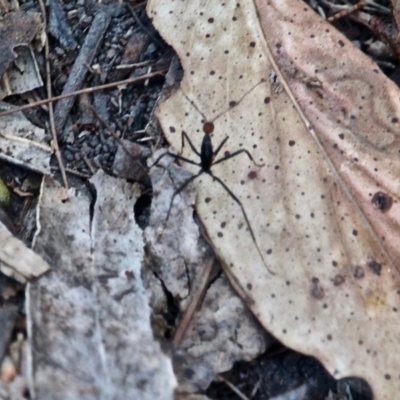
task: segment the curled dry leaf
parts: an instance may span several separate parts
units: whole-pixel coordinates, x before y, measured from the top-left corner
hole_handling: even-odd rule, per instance
[[[181,60],[185,75],[180,88],[169,100],[160,106],[157,113],[167,138],[175,149],[181,149],[181,131],[186,131],[198,149],[201,141],[205,119],[214,123],[213,142],[220,143],[226,135],[231,136],[221,152],[247,148],[263,167],[257,169],[244,154],[217,165],[212,169],[239,198],[245,209],[265,262],[261,259],[239,207],[216,182],[206,175],[198,177],[196,209],[232,284],[266,328],[290,348],[318,357],[335,377],[356,376],[365,378],[372,388],[376,399],[395,399],[400,389],[398,348],[399,344],[398,325],[400,308],[398,260],[400,256],[399,218],[400,173],[399,150],[400,91],[370,60],[353,47],[351,43],[300,1],[280,0],[245,2],[164,2],[153,0],[148,3],[148,13],[165,40],[173,46]],[[182,155],[193,159],[193,152],[185,145]],[[194,166],[183,164],[193,172],[199,172]]]

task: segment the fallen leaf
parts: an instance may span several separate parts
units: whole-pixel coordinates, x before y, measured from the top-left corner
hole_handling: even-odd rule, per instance
[[[6,161],[23,166],[31,170],[45,174],[50,174],[50,158],[53,152],[46,139],[45,133],[44,129],[39,128],[35,126],[26,118],[22,112],[15,112],[15,113],[3,116],[0,120],[0,158]],[[10,109],[11,106],[1,102],[0,109],[4,111]]]
[[[214,166],[212,170],[240,200],[248,216],[256,241],[252,240],[242,210],[220,185],[206,174],[197,179],[196,210],[234,287],[264,326],[276,337],[289,347],[317,357],[335,377],[357,376],[368,380],[376,399],[394,399],[400,390],[398,348],[399,277],[397,261],[400,255],[399,217],[400,171],[399,156],[399,89],[379,71],[378,67],[302,2],[287,0],[223,3],[215,1],[201,2],[164,2],[153,0],[148,3],[148,13],[165,40],[173,46],[181,61],[185,74],[179,90],[158,108],[157,115],[167,139],[184,157],[199,161],[189,146],[181,147],[181,132],[186,131],[199,150],[206,121],[214,124],[212,138],[216,147],[229,134],[229,139],[221,152],[248,149],[256,162],[266,164],[261,168],[256,167],[244,154]],[[192,173],[198,173],[200,169],[183,162]]]
[[[40,200],[39,221],[41,229],[36,236],[34,248],[54,266],[51,272],[28,287],[27,317],[30,328],[31,385],[30,390],[38,398],[87,399],[110,398],[145,399],[172,399],[175,381],[170,360],[162,352],[159,344],[154,340],[150,322],[150,310],[147,293],[143,286],[141,273],[144,251],[142,232],[134,220],[133,207],[140,193],[138,185],[115,179],[99,171],[90,180],[96,198],[92,200],[85,190],[72,189],[66,190],[49,177],[44,177],[44,185]]]
[[[19,11],[7,13],[0,22],[0,49],[2,56],[0,63],[0,76],[2,76],[9,66],[17,57],[17,53],[15,52],[15,48],[21,46],[26,46],[31,43],[37,34],[39,33],[42,26],[39,13],[32,13]]]
[[[194,187],[190,186],[175,199],[171,217],[163,228],[159,223],[165,218],[173,191],[191,176],[189,172],[174,164],[170,158],[164,157],[158,164],[150,169],[150,174],[154,187],[149,224],[145,230],[147,267],[143,273],[146,278],[146,285],[151,291],[151,304],[155,334],[163,339],[169,335],[173,337],[174,351],[173,355],[174,369],[179,385],[176,391],[177,396],[197,393],[200,388],[205,390],[218,372],[229,370],[235,361],[252,359],[265,350],[271,339],[261,328],[249,311],[234,292],[223,274],[211,277],[207,270],[211,269],[215,262],[215,257],[209,246],[201,235],[198,226],[193,223],[193,210],[191,206],[194,200]],[[175,308],[176,320],[172,321],[171,305],[172,300]],[[151,164],[161,153],[155,153]],[[185,320],[189,309],[189,321]],[[187,324],[184,328],[182,334],[181,326]],[[164,291],[169,293],[169,300]]]

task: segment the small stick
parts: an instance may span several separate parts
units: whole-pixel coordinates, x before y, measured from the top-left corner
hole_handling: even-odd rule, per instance
[[[80,95],[81,94],[91,93],[102,90],[113,88],[117,86],[130,84],[140,82],[147,79],[160,75],[164,75],[166,72],[166,70],[160,70],[152,73],[143,75],[138,77],[134,77],[124,80],[116,82],[106,84],[90,88],[81,89],[70,93],[66,93],[61,95],[46,99],[33,103],[17,107],[14,107],[6,111],[0,113],[0,117],[39,106],[55,102],[56,101]]]
[[[54,149],[57,160],[65,188],[68,189],[68,181],[60,151],[58,141],[55,125],[53,107],[52,102],[49,105],[49,110],[50,130],[52,135],[53,141],[52,145]],[[46,75],[46,80],[47,94],[48,98],[52,98],[52,87],[50,67],[49,58],[49,47],[47,34],[46,23],[47,19],[45,7],[43,0],[39,0],[43,20],[45,25],[44,30],[46,35],[45,46]]]
[[[88,65],[91,65],[101,43],[107,28],[111,20],[111,15],[102,9],[99,10],[94,19],[77,58],[76,59],[63,90],[63,94],[71,92],[80,88],[84,81],[88,72]],[[75,100],[74,98],[68,98],[58,103],[55,108],[56,126],[56,130],[62,139],[63,129],[68,116]]]

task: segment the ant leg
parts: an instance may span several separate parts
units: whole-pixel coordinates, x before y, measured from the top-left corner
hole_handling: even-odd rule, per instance
[[[215,165],[225,161],[238,155],[242,153],[245,153],[253,163],[253,164],[258,167],[262,167],[266,164],[261,164],[261,165],[256,163],[251,155],[247,150],[243,149],[236,151],[235,152],[224,157],[212,163],[214,164],[211,165]]]
[[[226,136],[216,149],[213,154],[213,158],[215,159],[215,158],[218,154],[221,149],[229,138],[229,136]]]
[[[198,166],[200,166],[200,164],[179,155],[167,152],[165,153],[164,153],[159,157],[156,160],[149,168],[150,169],[160,161],[163,157],[167,155],[184,162],[192,164]]]
[[[201,155],[198,151],[194,146],[189,137],[185,131],[182,131],[182,150],[184,146],[184,139],[185,137],[189,144],[189,145],[192,150],[197,156],[201,157]]]
[[[231,197],[240,207],[242,211],[244,217],[249,230],[250,234],[259,254],[264,264],[272,275],[273,275],[277,274],[271,270],[267,265],[265,261],[261,251],[257,243],[255,236],[248,218],[242,203],[241,202],[235,195],[226,185],[222,180],[210,172],[206,172],[221,185]]]
[[[183,190],[193,181],[205,171],[203,171],[202,170],[197,174],[192,176],[185,181],[179,188],[175,190],[171,198],[167,214],[166,218],[163,225],[163,230],[161,231],[164,231],[169,218],[173,203],[174,200],[177,195]]]

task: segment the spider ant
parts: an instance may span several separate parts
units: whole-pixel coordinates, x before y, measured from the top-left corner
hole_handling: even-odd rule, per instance
[[[189,178],[178,188],[174,192],[171,198],[163,229],[164,230],[169,218],[172,207],[175,197],[185,189],[190,183],[203,174],[207,174],[217,181],[230,196],[240,207],[245,220],[252,239],[262,260],[271,274],[276,275],[266,264],[260,248],[257,243],[253,230],[243,205],[239,199],[227,186],[224,182],[211,171],[211,167],[244,153],[246,154],[255,166],[260,167],[265,166],[256,163],[247,149],[241,149],[215,160],[222,148],[230,137],[226,136],[214,151],[211,138],[211,134],[214,130],[214,126],[213,122],[207,121],[203,125],[203,129],[204,135],[202,140],[200,152],[194,146],[186,132],[182,130],[182,149],[186,139],[192,151],[200,158],[200,163],[177,154],[167,152],[158,157],[154,163],[150,167],[155,165],[166,155],[173,157],[175,159],[200,167],[199,172]],[[254,87],[241,98],[239,102],[230,102],[230,108],[235,107]],[[184,96],[196,109],[202,116],[202,114],[195,104],[183,92]],[[214,120],[223,114],[221,112]]]

